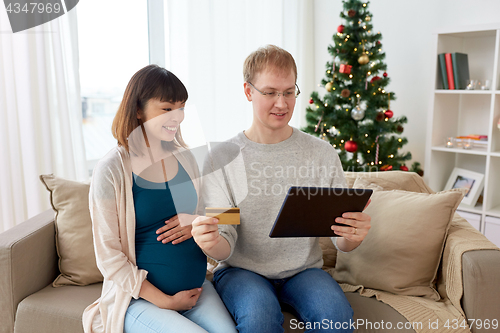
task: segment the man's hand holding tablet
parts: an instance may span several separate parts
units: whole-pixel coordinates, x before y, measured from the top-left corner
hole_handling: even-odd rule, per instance
[[[368,214],[361,212],[347,212],[342,214],[342,217],[337,217],[335,220],[336,223],[340,223],[347,226],[332,225],[331,228],[335,233],[337,235],[343,237],[337,240],[337,245],[342,251],[347,252],[352,250],[361,244],[371,227],[371,218]],[[371,202],[371,198],[367,203],[363,210],[365,210]]]

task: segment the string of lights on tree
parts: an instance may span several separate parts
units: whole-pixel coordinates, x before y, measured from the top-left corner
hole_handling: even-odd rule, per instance
[[[327,90],[322,98],[318,92],[312,92],[306,114],[307,126],[302,130],[331,143],[338,151],[344,170],[361,171],[410,170],[404,163],[412,158],[410,152],[400,153],[401,148],[409,141],[400,135],[404,130],[403,126],[407,121],[406,116],[394,117],[394,112],[390,108],[390,102],[395,100],[395,93],[385,90],[390,81],[387,71],[387,65],[383,62],[386,54],[382,51],[381,32],[373,32],[372,15],[368,10],[369,2],[356,0],[344,0],[341,14],[342,24],[338,26],[337,33],[333,35],[333,44],[328,46],[328,51],[334,60],[327,62],[325,76],[320,85]],[[421,173],[418,162],[415,162],[411,170]]]

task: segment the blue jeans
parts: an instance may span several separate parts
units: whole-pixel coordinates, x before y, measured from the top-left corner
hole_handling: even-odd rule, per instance
[[[308,269],[286,279],[268,279],[251,271],[234,267],[229,267],[215,272],[214,279],[215,287],[235,321],[238,332],[243,333],[273,333],[284,332],[283,325],[284,318],[282,313],[281,305],[290,307],[301,323],[292,321],[284,324],[293,329],[297,327],[305,328],[307,332],[353,332],[349,325],[352,320],[353,310],[337,282],[325,271],[315,268]]]
[[[191,310],[177,312],[177,311],[158,308],[157,306],[143,299],[132,299],[126,312],[124,324],[124,333],[177,333],[181,332],[186,333],[236,333],[235,324],[210,281],[205,280],[202,292],[195,306]]]

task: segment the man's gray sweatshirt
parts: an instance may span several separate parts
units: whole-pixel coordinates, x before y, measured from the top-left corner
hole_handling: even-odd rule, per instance
[[[219,225],[219,233],[230,243],[231,255],[219,265],[216,270],[229,266],[244,268],[271,279],[288,278],[308,268],[321,268],[323,264],[322,253],[318,238],[270,238],[269,234],[290,186],[347,187],[339,157],[334,148],[327,142],[293,128],[293,133],[287,140],[274,144],[259,144],[248,139],[243,132],[224,143],[213,147],[209,159],[205,162],[203,182],[203,196],[206,207],[230,207],[236,204],[240,209],[241,224],[236,226],[230,225]],[[224,166],[225,176],[220,168]],[[314,221],[304,221],[304,223],[314,223]]]

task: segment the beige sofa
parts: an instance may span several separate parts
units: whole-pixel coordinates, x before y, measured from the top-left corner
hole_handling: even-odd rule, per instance
[[[59,275],[58,260],[55,243],[54,211],[49,210],[34,217],[0,235],[0,333],[54,333],[83,332],[81,317],[84,308],[100,296],[101,283],[84,286],[66,286],[54,288],[51,283]],[[500,250],[466,251],[461,258],[463,285],[463,295],[461,299],[461,305],[468,319],[500,319]],[[390,306],[374,299],[349,292],[345,294],[353,307],[355,320],[360,318],[373,322],[407,322],[405,318]],[[385,172],[377,175],[379,185],[389,184],[410,191],[424,192],[429,190],[418,175],[412,173],[396,172]],[[477,233],[467,227],[467,222],[456,215],[454,220],[455,228],[449,232],[448,239],[458,232],[463,236],[469,234],[477,238]],[[331,266],[335,259],[335,252],[326,239],[322,243],[326,261]],[[451,267],[440,264],[437,280],[438,285],[446,283],[447,272]],[[292,314],[285,313],[285,332],[302,332],[303,330],[292,330],[289,325]],[[366,175],[362,173],[347,173],[348,182],[351,187],[356,177]],[[360,332],[380,332],[384,330],[366,327],[356,330]],[[443,253],[449,257],[451,249],[447,240]],[[471,332],[494,332],[490,329],[480,329],[473,327]],[[414,329],[402,329],[397,332],[414,332]],[[333,267],[324,267],[330,271]]]

